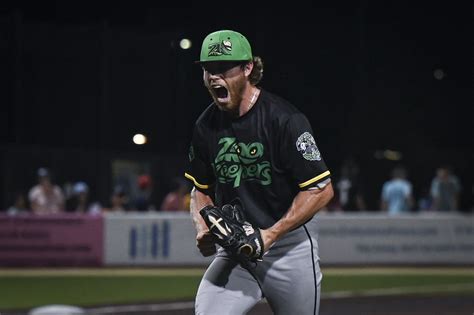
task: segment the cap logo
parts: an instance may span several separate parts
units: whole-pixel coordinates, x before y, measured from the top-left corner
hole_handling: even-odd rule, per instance
[[[210,44],[208,47],[209,51],[208,56],[214,56],[231,55],[232,48],[232,44],[230,40],[225,40],[221,41],[223,42]]]

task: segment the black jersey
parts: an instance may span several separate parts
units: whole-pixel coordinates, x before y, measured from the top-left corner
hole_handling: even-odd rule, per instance
[[[285,100],[269,92],[262,90],[256,103],[245,115],[235,118],[220,110],[213,103],[206,109],[196,122],[189,154],[189,164],[185,174],[186,178],[192,180],[196,188],[212,197],[216,205],[222,205],[239,198],[243,205],[248,221],[261,228],[269,228],[286,213],[298,192],[315,186],[319,183],[329,180],[330,174],[316,144],[311,126],[305,115]]]

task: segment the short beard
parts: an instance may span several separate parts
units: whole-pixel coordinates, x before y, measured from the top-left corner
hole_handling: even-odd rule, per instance
[[[245,90],[246,84],[246,80],[244,76],[243,78],[236,81],[235,82],[235,83],[230,86],[228,86],[228,90],[231,102],[229,107],[227,108],[222,108],[222,110],[229,112],[230,115],[238,117],[239,116],[240,108],[239,104],[240,105],[243,99],[242,95]]]

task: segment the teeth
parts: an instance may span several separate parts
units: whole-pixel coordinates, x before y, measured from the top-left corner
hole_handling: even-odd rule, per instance
[[[220,85],[213,85],[212,88],[215,89],[221,88],[224,86]]]

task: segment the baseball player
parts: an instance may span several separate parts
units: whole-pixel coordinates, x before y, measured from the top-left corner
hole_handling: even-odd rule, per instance
[[[263,76],[263,63],[260,57],[253,56],[250,43],[242,34],[229,30],[220,30],[210,34],[203,40],[199,62],[203,71],[203,81],[213,100],[196,121],[189,153],[189,164],[184,176],[195,184],[191,196],[191,213],[197,232],[196,240],[198,249],[205,256],[216,255],[203,277],[196,296],[195,309],[196,314],[246,314],[261,298],[266,298],[275,314],[318,314],[322,275],[319,263],[315,213],[327,204],[333,195],[329,171],[316,144],[312,128],[305,115],[284,99],[257,86]]]

